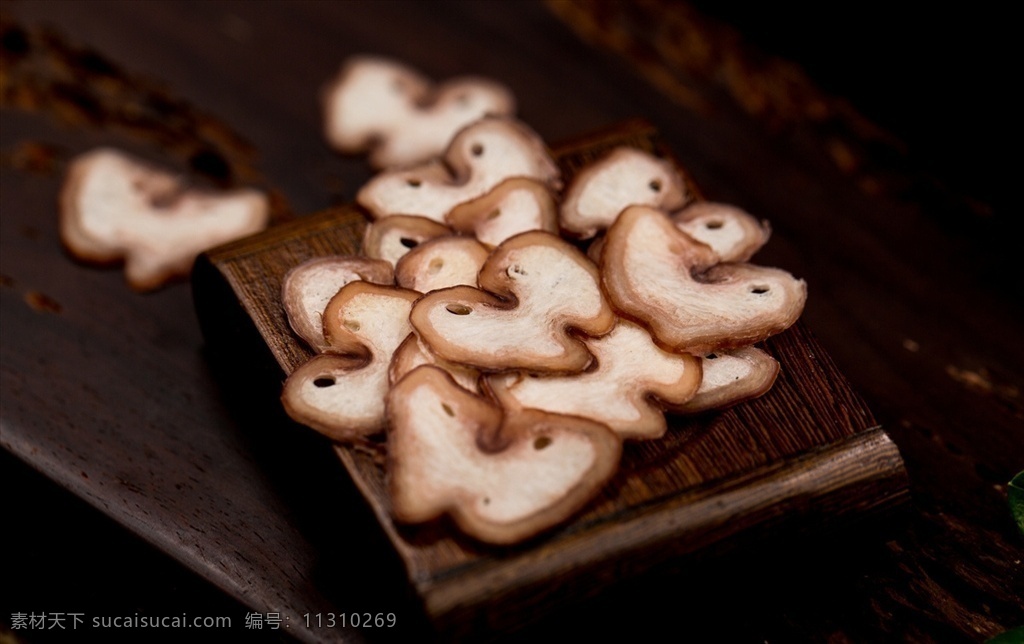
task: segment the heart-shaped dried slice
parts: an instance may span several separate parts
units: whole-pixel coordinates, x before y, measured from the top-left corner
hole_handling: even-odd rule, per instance
[[[489,255],[488,249],[473,237],[447,236],[425,241],[412,249],[400,259],[395,268],[396,280],[399,286],[423,293],[459,285],[476,286],[478,273]]]
[[[449,361],[467,364],[485,370],[521,369],[533,372],[579,372],[588,366],[592,357],[575,333],[599,337],[611,330],[617,319],[600,291],[596,266],[573,246],[548,232],[532,231],[510,238],[491,254],[478,275],[480,288],[457,287],[431,292],[415,304],[410,320],[422,340],[439,356]]]
[[[735,349],[707,354],[701,357],[701,365],[703,374],[699,389],[691,400],[679,407],[678,411],[686,413],[696,413],[711,409],[721,409],[763,395],[771,388],[780,370],[779,363],[769,354],[763,350],[755,347],[743,347]]]
[[[394,283],[394,271],[392,265],[385,261],[356,256],[329,256],[308,260],[289,270],[282,283],[282,302],[292,329],[317,352],[323,352],[329,347],[323,335],[323,314],[327,305],[343,286],[355,281],[366,281],[385,285]]]
[[[487,115],[508,115],[514,112],[514,100],[510,91],[496,82],[478,77],[461,77],[435,85],[416,71],[395,61],[371,56],[357,56],[348,60],[325,93],[325,133],[329,142],[344,153],[370,151],[370,162],[377,168],[421,163],[442,153],[454,135],[465,126]]]
[[[657,346],[645,329],[629,321],[620,320],[613,331],[602,337],[587,340],[587,345],[595,359],[595,365],[583,373],[567,375],[536,377],[519,372],[495,374],[486,378],[487,387],[506,409],[534,408],[555,413],[571,414],[593,419],[606,424],[623,438],[653,439],[662,436],[667,428],[663,411],[667,408],[677,408],[692,399],[701,382],[701,367],[697,358],[689,354],[670,353]]]
[[[599,160],[582,168],[567,189],[560,212],[560,225],[570,234],[583,239],[589,239],[610,226],[621,211],[630,205],[646,205],[668,211],[683,207],[689,197],[684,180],[672,163],[632,147],[619,147]]]
[[[444,155],[443,163],[435,160],[422,165],[382,172],[366,183],[357,195],[357,201],[378,219],[394,215],[417,215],[443,223],[448,212],[458,205],[486,194],[507,178],[529,177],[553,186],[557,181],[559,172],[540,137],[525,125],[512,119],[485,118],[466,127],[457,134]],[[446,172],[446,167],[451,169],[451,175]]]
[[[459,386],[474,393],[479,393],[479,385],[480,371],[469,366],[444,360],[435,355],[418,337],[415,333],[411,333],[394,353],[389,368],[389,381],[392,385],[402,379],[405,375],[421,365],[431,365],[439,368],[447,372]]]
[[[71,165],[60,198],[61,212],[60,227],[61,239],[69,251],[78,258],[94,262],[124,261],[126,278],[132,287],[141,291],[154,289],[172,279],[188,275],[196,256],[206,249],[261,230],[269,221],[269,202],[263,194],[249,189],[215,192],[188,186],[181,178],[117,150],[101,148],[78,157]]]
[[[352,282],[341,289],[329,303],[324,313],[324,334],[331,352],[317,356],[293,372],[286,381],[282,395],[282,401],[286,410],[293,419],[316,429],[337,441],[349,441],[381,431],[384,427],[384,400],[388,390],[388,368],[395,350],[411,332],[408,320],[409,311],[418,293],[395,287],[377,285],[366,282]]]
[[[394,265],[408,252],[428,240],[440,237],[453,235],[453,230],[444,224],[420,216],[396,215],[369,223],[364,233],[362,251],[367,257],[384,260]]]
[[[678,228],[696,240],[706,244],[714,250],[721,262],[744,262],[750,259],[770,238],[770,228],[767,221],[759,221],[741,209],[730,205],[711,202],[696,202],[670,216]]]
[[[564,521],[583,506],[615,472],[621,453],[621,442],[608,428],[594,421],[531,410],[510,414],[457,386],[446,373],[434,367],[421,366],[397,383],[389,394],[387,412],[389,424],[388,477],[395,519],[407,523],[424,523],[448,513],[466,534],[488,543],[509,544],[524,540]]]
[[[625,210],[608,231],[601,254],[602,280],[609,298],[620,313],[647,326],[659,343],[674,350],[701,353],[753,344],[787,328],[798,319],[806,299],[806,284],[785,271],[740,263],[718,263],[717,254],[710,248],[680,231],[662,211],[642,206],[634,206]]]
[[[448,213],[445,220],[457,232],[474,235],[481,243],[494,248],[506,239],[522,232],[533,230],[544,230],[558,234],[558,211],[554,195],[545,184],[537,180],[521,177],[515,177],[504,181],[488,193],[474,200],[460,204]]]

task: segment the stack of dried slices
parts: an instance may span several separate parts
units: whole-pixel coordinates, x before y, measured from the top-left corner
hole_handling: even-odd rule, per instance
[[[281,399],[290,416],[340,442],[356,442],[386,432],[388,477],[394,518],[415,524],[450,515],[462,531],[484,542],[506,544],[529,538],[563,521],[587,503],[617,470],[623,440],[657,440],[667,431],[665,413],[692,413],[730,405],[766,392],[778,373],[778,363],[755,344],[795,323],[805,303],[806,285],[786,272],[748,263],[770,234],[767,225],[735,207],[696,201],[673,163],[632,148],[615,149],[564,184],[541,139],[512,115],[513,101],[508,90],[482,79],[461,79],[435,85],[402,65],[375,58],[349,60],[326,94],[327,138],[343,152],[367,152],[380,173],[361,189],[356,200],[372,215],[360,256],[318,258],[294,267],[285,278],[282,297],[292,329],[318,354],[288,377]]]

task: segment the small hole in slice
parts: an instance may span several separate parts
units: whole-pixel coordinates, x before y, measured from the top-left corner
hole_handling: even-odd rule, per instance
[[[361,327],[360,321],[349,319],[344,319],[343,322],[343,326],[353,332],[358,331]]]
[[[662,182],[658,179],[653,179],[648,184],[650,189],[654,192],[660,192],[662,188]]]
[[[473,156],[480,157],[484,153],[484,149],[483,144],[475,143],[471,146],[470,150]]]
[[[406,180],[407,185],[414,188],[418,188],[422,185],[422,181],[417,178],[410,178]]]
[[[724,224],[724,222],[720,220],[711,220],[705,223],[705,227],[710,230],[716,230],[722,228]]]
[[[483,502],[485,505],[489,505],[491,501],[489,497],[485,497],[483,498]]]
[[[419,242],[414,239],[406,237],[402,237],[399,241],[404,247],[409,248],[413,248],[417,246]]]
[[[315,387],[321,388],[325,388],[330,387],[336,384],[335,378],[330,376],[322,376],[312,380]]]
[[[450,304],[445,307],[447,311],[453,314],[458,315],[467,315],[471,313],[472,309],[468,306],[460,304]]]
[[[551,445],[553,441],[550,437],[546,436],[540,436],[534,440],[533,444],[534,450],[541,450]]]
[[[717,354],[713,353],[709,353],[704,357],[709,360],[713,360],[718,358]]]
[[[498,207],[486,215],[486,219],[489,220],[493,220],[500,216],[501,215],[501,211]]]
[[[446,403],[442,403],[441,405],[443,409],[448,416],[453,417],[455,416],[455,413],[451,406]]]
[[[439,273],[444,266],[444,260],[440,258],[433,258],[429,263],[427,269],[428,273],[433,274]]]
[[[769,292],[769,286],[755,286],[750,289],[750,293],[759,295],[764,294]]]

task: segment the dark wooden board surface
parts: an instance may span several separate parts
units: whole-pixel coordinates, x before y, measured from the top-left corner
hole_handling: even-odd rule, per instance
[[[462,537],[451,525],[440,521],[420,527],[398,525],[392,518],[385,472],[386,442],[373,440],[337,446],[338,455],[384,529],[428,618],[445,637],[475,635],[488,628],[506,629],[556,611],[568,603],[660,566],[694,562],[710,550],[718,555],[739,540],[751,541],[765,535],[834,530],[896,509],[907,500],[907,478],[896,448],[808,330],[800,323],[765,344],[781,365],[782,373],[768,395],[724,411],[687,417],[670,416],[668,434],[659,440],[626,442],[618,473],[584,511],[559,529],[517,547],[489,548]],[[197,310],[206,341],[241,371],[275,384],[313,356],[289,326],[281,299],[281,284],[289,270],[310,258],[359,253],[367,216],[357,206],[343,206],[295,220],[206,252],[198,261],[191,280]],[[577,169],[623,145],[671,156],[649,123],[633,120],[553,146],[552,153],[568,183]]]
[[[509,638],[526,639],[545,631],[630,637],[668,628],[701,639],[847,641],[978,641],[1024,622],[1021,540],[1006,507],[1006,481],[1024,466],[1021,283],[1005,213],[956,192],[957,177],[923,175],[912,153],[777,61],[746,55],[742,40],[677,4],[385,3],[6,3],[3,39],[2,231],[2,443],[6,450],[165,552],[190,551],[189,567],[249,606],[259,601],[268,610],[403,610],[389,581],[401,578],[375,532],[350,529],[372,518],[355,494],[335,498],[319,490],[346,489],[345,475],[322,441],[301,434],[282,442],[273,433],[275,418],[255,414],[214,375],[221,367],[207,358],[184,284],[144,298],[128,292],[117,272],[79,266],[61,252],[55,230],[54,197],[69,156],[100,143],[122,145],[219,181],[253,183],[275,191],[281,219],[348,201],[369,172],[360,160],[334,156],[321,141],[316,92],[347,54],[370,51],[397,56],[438,77],[474,70],[504,80],[519,95],[522,117],[551,141],[639,114],[652,121],[710,199],[734,202],[772,221],[775,235],[759,258],[808,278],[812,290],[805,321],[891,434],[906,460],[914,497],[913,511],[882,533],[762,545],[685,573],[670,572],[602,594]],[[59,518],[36,514],[29,523],[14,508],[43,494],[46,485],[14,466],[5,469],[9,517],[21,526],[5,554],[5,611],[72,611],[84,604],[111,612],[233,611],[240,637],[244,606],[217,603],[201,580],[171,596],[118,589],[124,551],[95,539],[110,532],[88,524],[56,548],[39,531],[68,529]],[[308,639],[372,639],[387,635],[365,629],[291,631]],[[68,596],[59,580],[70,569],[94,576],[88,592]],[[218,551],[198,550],[199,533],[226,544]],[[190,576],[164,568],[153,586]],[[124,566],[164,560],[145,550]],[[263,583],[267,569],[289,579],[285,585]],[[60,635],[18,631],[30,642]],[[275,552],[265,561],[252,560],[254,550]]]

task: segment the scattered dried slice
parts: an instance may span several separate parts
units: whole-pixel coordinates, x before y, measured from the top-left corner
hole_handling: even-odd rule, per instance
[[[543,182],[522,177],[515,177],[504,181],[485,195],[457,206],[446,216],[447,223],[457,232],[473,235],[484,244],[493,247],[516,234],[532,230],[544,230],[558,234],[558,210],[554,195]]]
[[[393,265],[397,263],[401,257],[420,244],[430,239],[452,235],[453,231],[443,224],[423,217],[400,215],[396,215],[369,223],[364,234],[362,252],[372,258],[385,260]]]
[[[411,331],[408,321],[408,313],[418,293],[395,287],[377,285],[366,282],[352,282],[341,289],[331,300],[324,312],[324,334],[331,352],[317,356],[293,372],[286,381],[282,395],[282,401],[287,412],[293,419],[316,429],[338,441],[349,441],[381,431],[384,427],[384,400],[388,390],[388,368],[395,350]]]
[[[283,280],[281,297],[291,328],[318,353],[324,351],[329,347],[323,335],[323,312],[330,300],[346,284],[356,281],[365,281],[381,284],[393,284],[394,272],[392,265],[386,261],[354,256],[330,256],[311,259],[292,268]]]
[[[389,424],[388,477],[395,519],[405,523],[424,523],[448,513],[465,533],[486,543],[507,544],[521,541],[552,527],[578,511],[615,472],[621,453],[621,442],[607,427],[589,420],[528,410],[510,414],[457,386],[446,373],[434,367],[424,366],[415,369],[395,385],[388,397],[387,413]]]
[[[86,261],[104,263],[124,260],[126,278],[133,288],[141,291],[152,290],[175,278],[187,276],[197,255],[208,248],[262,230],[269,220],[269,204],[265,196],[257,191],[246,189],[224,192],[215,192],[188,186],[180,177],[157,168],[144,161],[110,148],[99,148],[77,158],[72,163],[60,196],[60,232],[63,243],[74,256]]]
[[[703,353],[753,344],[787,328],[800,316],[806,297],[806,284],[783,270],[738,263],[718,263],[718,257],[712,249],[681,232],[663,212],[646,206],[634,206],[625,210],[608,231],[602,252],[601,265],[603,284],[615,308],[625,316],[642,322],[662,345],[674,350]]]
[[[744,262],[749,260],[770,238],[770,227],[767,221],[759,221],[741,209],[731,205],[709,202],[696,202],[670,216],[678,228],[695,239],[711,247],[718,256],[720,262]]]
[[[649,333],[639,325],[621,319],[612,332],[600,338],[587,340],[587,346],[594,355],[596,366],[580,374],[535,377],[519,372],[496,374],[486,377],[486,387],[509,412],[529,408],[590,418],[606,424],[623,438],[653,439],[662,436],[668,428],[662,411],[667,408],[676,409],[686,404],[694,395],[701,383],[701,362],[692,355],[667,352],[655,345]]]
[[[501,84],[479,77],[461,77],[435,86],[417,71],[392,60],[369,56],[357,56],[348,60],[325,92],[325,133],[329,142],[339,150],[350,154],[370,150],[370,162],[378,168],[419,163],[441,154],[455,134],[463,127],[487,115],[511,115],[515,109],[515,101],[510,91]]]
[[[395,268],[396,280],[399,286],[424,293],[435,290],[460,285],[476,286],[477,276],[489,253],[488,248],[472,237],[450,236],[435,238],[424,242],[411,250],[399,260]]]
[[[399,214],[421,216],[444,223],[446,214],[456,206],[484,195],[506,179],[514,177],[529,177],[551,185],[557,182],[559,172],[540,137],[525,125],[512,119],[488,117],[472,123],[457,134],[444,154],[443,163],[435,160],[419,166],[382,172],[368,182],[357,194],[357,201],[377,219]],[[451,174],[446,174],[444,163],[451,169]]]
[[[581,169],[567,189],[560,213],[560,222],[563,229],[579,238],[588,239],[610,226],[621,211],[631,205],[646,205],[669,211],[681,208],[689,198],[684,181],[672,163],[632,147],[619,147],[600,160]]]
[[[712,409],[722,409],[759,396],[767,392],[773,384],[779,372],[779,364],[770,354],[756,347],[742,347],[737,349],[707,354],[701,358],[703,377],[695,396],[676,410],[687,413],[695,413]]]
[[[598,269],[578,249],[556,236],[542,231],[532,231],[512,237],[495,249],[482,268],[478,278],[480,289],[463,286],[426,293],[413,307],[411,321],[421,339],[441,358],[487,370],[522,369],[533,372],[579,372],[593,360],[584,344],[570,330],[591,336],[600,336],[610,331],[617,319],[600,291]]]

